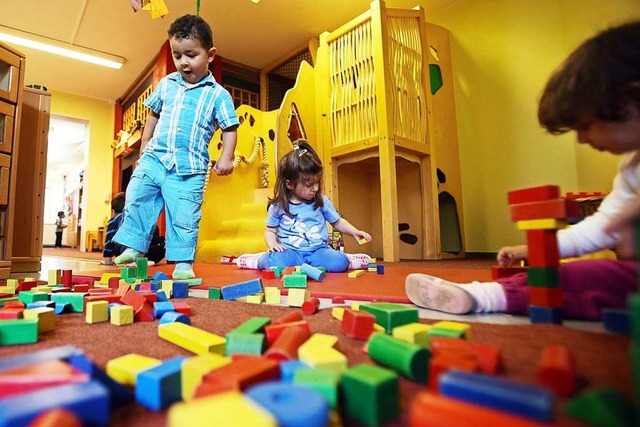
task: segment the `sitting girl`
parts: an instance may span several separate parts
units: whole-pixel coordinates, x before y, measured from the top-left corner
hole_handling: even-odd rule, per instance
[[[315,267],[325,267],[327,272],[342,272],[350,268],[355,269],[366,268],[369,258],[366,254],[346,254],[329,247],[327,221],[337,230],[352,236],[358,241],[362,240],[371,241],[371,236],[366,232],[359,230],[339,215],[329,199],[322,193],[322,179],[323,167],[319,158],[308,142],[304,140],[297,140],[294,144],[294,149],[280,159],[273,198],[269,199],[265,235],[268,252],[241,255],[236,261],[239,268],[266,269],[272,266],[296,266],[306,263]]]

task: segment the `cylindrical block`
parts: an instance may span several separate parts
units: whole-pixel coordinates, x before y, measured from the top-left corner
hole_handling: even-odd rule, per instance
[[[317,281],[321,281],[323,280],[325,276],[325,272],[317,268],[305,263],[303,263],[300,267],[300,271],[304,272],[307,276]]]
[[[368,352],[371,359],[383,365],[391,368],[401,373],[414,381],[425,383],[427,379],[429,352],[424,348],[412,343],[404,342],[383,333],[372,334],[368,342]]]
[[[302,306],[302,310],[304,314],[309,315],[316,313],[318,311],[320,304],[320,300],[317,298],[313,297],[308,300],[304,302]]]
[[[292,311],[287,314],[281,317],[274,320],[271,324],[273,325],[277,324],[281,324],[295,322],[303,320],[302,316],[299,312],[295,311]]]
[[[298,348],[308,339],[310,335],[308,331],[300,327],[289,327],[284,330],[269,349],[265,353],[265,357],[277,360],[288,360],[297,359],[298,355]]]

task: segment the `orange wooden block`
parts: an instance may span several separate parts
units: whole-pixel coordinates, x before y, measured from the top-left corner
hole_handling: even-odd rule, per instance
[[[529,286],[530,294],[530,304],[541,307],[559,308],[563,307],[563,295],[561,287],[543,287]]]
[[[475,353],[468,340],[457,338],[431,337],[429,341],[430,343],[430,349],[433,356],[436,356],[445,354],[458,357],[475,358]]]
[[[311,332],[307,321],[298,321],[294,322],[277,324],[266,325],[264,328],[264,332],[267,339],[268,346],[274,345],[273,344],[286,328],[295,327],[301,327],[311,335]]]
[[[63,409],[57,408],[59,409],[54,409],[43,412],[30,422],[29,427],[82,427],[83,425],[82,421],[73,412]]]
[[[533,202],[514,204],[510,204],[510,208],[511,218],[513,222],[540,219],[545,219],[549,218],[554,219],[574,218],[582,216],[580,211],[578,202],[561,198],[555,198],[557,199],[543,200]]]
[[[274,325],[286,323],[291,323],[293,322],[302,321],[303,319],[302,315],[297,311],[291,311],[285,315],[273,320],[271,324]]]
[[[471,372],[475,372],[479,370],[479,365],[474,355],[468,357],[452,354],[447,354],[445,353],[432,357],[429,362],[429,377],[428,382],[430,391],[439,392],[439,379],[441,375],[453,369]]]
[[[544,347],[541,358],[538,365],[538,380],[540,384],[554,391],[558,396],[565,397],[571,396],[576,390],[576,379],[575,370],[567,347],[560,344],[552,344]]]
[[[471,346],[475,353],[478,364],[479,371],[483,373],[493,375],[497,374],[500,367],[500,350],[496,347],[492,345],[481,343],[472,343]]]
[[[558,198],[560,197],[560,190],[559,186],[553,185],[545,185],[543,186],[533,187],[524,189],[516,190],[508,192],[508,203],[509,205],[525,203]]]
[[[351,338],[364,340],[368,339],[373,332],[376,318],[373,314],[365,311],[356,311],[349,309],[345,309],[341,325],[341,332]]]
[[[279,362],[275,360],[263,357],[245,355],[241,357],[234,357],[232,362],[214,370],[206,374],[203,378],[203,383],[213,381],[223,384],[227,383],[232,387],[241,390],[245,390],[253,385],[266,381],[280,379],[280,369]]]
[[[444,397],[427,391],[422,391],[414,398],[411,404],[409,416],[409,427],[493,427],[498,426],[521,427],[549,427],[549,424],[538,423],[527,419],[491,409],[490,408],[467,403],[461,400]]]
[[[275,271],[269,269],[267,270],[263,270],[261,271],[261,275],[263,279],[274,279],[276,278],[275,273]]]
[[[121,297],[118,295],[111,294],[107,295],[91,295],[87,297],[84,298],[83,305],[83,312],[86,312],[86,304],[89,302],[102,301],[106,301],[110,303],[113,302],[121,302]]]
[[[298,357],[298,349],[310,336],[309,331],[299,327],[291,327],[285,329],[276,340],[270,348],[265,351],[265,357],[279,361],[297,359]]]
[[[560,263],[559,260],[559,254],[556,230],[551,230],[537,229],[535,230],[527,230],[528,262],[529,266],[534,267],[558,267]]]

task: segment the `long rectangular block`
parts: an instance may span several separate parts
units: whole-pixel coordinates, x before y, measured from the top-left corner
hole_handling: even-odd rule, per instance
[[[533,324],[542,323],[551,323],[560,325],[563,323],[562,308],[544,307],[530,305],[529,308],[530,319]]]
[[[557,239],[557,234],[556,230],[528,230],[526,233],[527,237],[528,257],[528,264],[532,267],[558,267],[560,263],[559,253]]]
[[[262,293],[263,291],[261,279],[254,279],[249,281],[241,282],[236,284],[225,286],[221,288],[222,299],[226,300],[230,300],[258,293]]]
[[[551,199],[555,199],[560,197],[560,187],[556,185],[544,185],[540,186],[516,190],[508,192],[508,205],[532,202]]]
[[[38,319],[19,319],[17,320],[6,320],[0,321],[0,345],[28,344],[37,342],[38,338]]]
[[[511,218],[513,222],[528,220],[532,220],[550,218],[556,219],[575,218],[582,216],[580,212],[578,202],[571,200],[567,200],[563,198],[552,199],[518,204],[511,204],[510,207]]]
[[[549,219],[537,219],[535,220],[525,220],[516,222],[516,226],[518,230],[524,230],[547,229],[555,229],[553,230],[563,229],[567,227],[567,220]]]
[[[213,353],[223,355],[225,354],[225,338],[195,327],[179,322],[160,324],[158,328],[158,333],[160,337],[192,352],[199,355],[203,355]]]
[[[161,364],[141,372],[137,376],[136,388],[135,392],[137,402],[146,407],[155,411],[159,411],[182,399],[181,386],[181,370],[182,362],[187,358],[180,356],[165,361]]]
[[[558,287],[535,287],[529,286],[530,298],[530,304],[536,306],[542,307],[561,308],[563,307],[563,297],[562,288]]]

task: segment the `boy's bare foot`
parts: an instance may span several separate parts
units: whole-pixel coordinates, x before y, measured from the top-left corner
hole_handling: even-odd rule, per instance
[[[417,273],[413,273],[408,275],[405,282],[405,290],[408,297],[415,305],[425,308],[444,312],[452,314],[466,314],[474,310],[476,305],[474,297],[457,284],[429,275]]]

